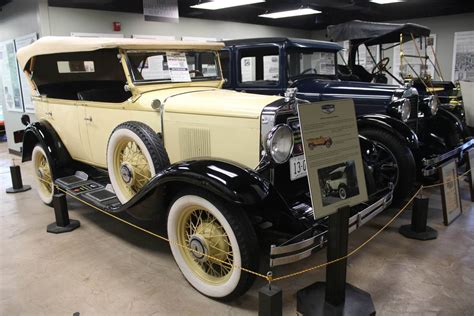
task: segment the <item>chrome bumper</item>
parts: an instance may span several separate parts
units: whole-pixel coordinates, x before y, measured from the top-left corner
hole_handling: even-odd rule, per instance
[[[291,263],[307,258],[313,253],[313,251],[321,249],[327,241],[327,229],[307,239],[290,244],[285,244],[280,246],[272,245],[270,251],[270,267],[274,267]],[[349,233],[354,231],[369,221],[374,217],[387,208],[391,204],[393,197],[393,191],[391,191],[374,203],[370,205],[363,210],[349,218]]]
[[[450,151],[432,158],[426,159],[426,158],[422,160],[423,166],[422,172],[423,176],[431,176],[437,173],[437,169],[439,165],[446,161],[450,159],[455,158],[461,159],[464,152],[474,146],[474,139],[472,139],[454,149]]]

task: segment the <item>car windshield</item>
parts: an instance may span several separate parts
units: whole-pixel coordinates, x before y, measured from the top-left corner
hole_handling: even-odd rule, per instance
[[[336,56],[335,52],[329,52],[310,50],[301,49],[297,50],[288,50],[288,65],[289,77],[290,79],[295,77],[308,75],[334,76],[336,73],[335,62],[336,64]]]
[[[210,51],[199,52],[187,51],[127,51],[130,71],[132,75],[134,82],[185,82],[209,80],[220,80],[221,76],[220,69],[216,52]]]

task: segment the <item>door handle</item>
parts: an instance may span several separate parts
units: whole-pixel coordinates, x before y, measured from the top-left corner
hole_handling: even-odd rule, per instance
[[[90,115],[89,117],[85,117],[84,120],[90,122],[92,122],[92,118]]]

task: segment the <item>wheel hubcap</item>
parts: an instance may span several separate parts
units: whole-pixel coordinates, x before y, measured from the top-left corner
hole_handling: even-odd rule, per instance
[[[122,163],[120,168],[120,172],[122,179],[126,184],[131,185],[133,181],[134,177],[133,172],[133,167],[132,167],[127,163]]]
[[[399,168],[395,157],[391,151],[381,143],[374,142],[374,147],[366,157],[368,161],[369,165],[369,170],[373,172],[374,177],[376,181],[377,186],[385,186],[389,181],[395,186],[397,185],[399,177]]]

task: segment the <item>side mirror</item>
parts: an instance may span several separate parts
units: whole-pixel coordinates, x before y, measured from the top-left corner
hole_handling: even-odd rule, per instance
[[[22,114],[21,120],[22,124],[26,126],[30,124],[31,121],[29,115],[25,114],[23,116]]]

